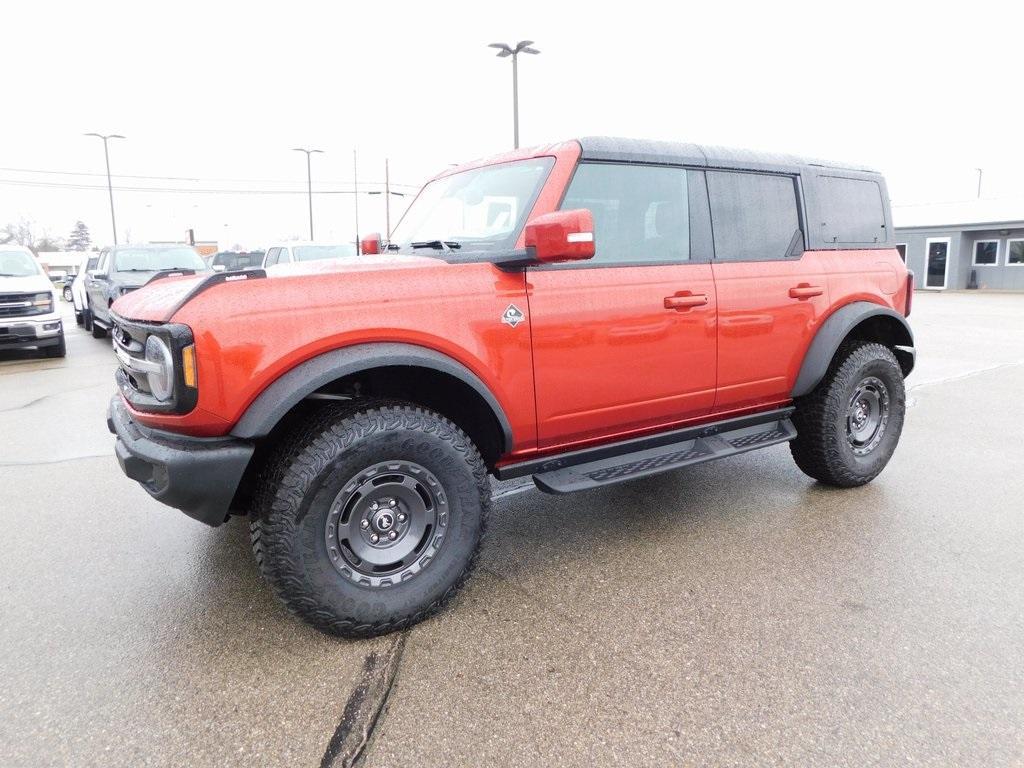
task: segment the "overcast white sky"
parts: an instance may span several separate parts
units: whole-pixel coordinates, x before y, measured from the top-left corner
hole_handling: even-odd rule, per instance
[[[4,62],[0,132],[0,225],[24,217],[52,236],[65,236],[76,218],[88,223],[98,243],[111,239],[106,189],[11,185],[9,180],[102,186],[104,177],[24,173],[17,169],[103,174],[102,145],[82,132],[122,133],[128,140],[111,143],[113,173],[186,179],[115,179],[115,186],[303,191],[306,165],[293,146],[318,147],[313,173],[324,189],[351,190],[353,148],[358,148],[360,182],[382,182],[384,157],[390,157],[392,182],[415,185],[446,166],[511,147],[511,74],[509,61],[495,58],[489,42],[533,39],[542,54],[520,60],[521,139],[524,146],[592,134],[685,140],[863,161],[885,172],[895,204],[973,198],[977,167],[983,167],[985,197],[1021,197],[1024,53],[1021,33],[1024,3],[800,2],[625,3],[355,2],[224,3],[178,0],[174,3],[25,1],[5,4],[0,36]],[[137,240],[178,238],[191,225],[199,238],[256,247],[272,239],[307,235],[305,195],[115,191],[119,235]],[[354,227],[351,194],[316,195],[317,239],[352,239]],[[383,198],[362,195],[361,232],[384,229]]]

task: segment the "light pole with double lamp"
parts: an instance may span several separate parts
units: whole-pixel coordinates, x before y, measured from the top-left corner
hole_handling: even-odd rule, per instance
[[[312,196],[311,185],[311,154],[316,153],[323,153],[323,151],[318,149],[293,148],[293,151],[297,151],[305,153],[307,160],[307,186],[308,196],[309,218],[310,240],[314,241],[313,216]]]
[[[126,137],[116,134],[104,135],[90,132],[83,135],[90,136],[99,138],[103,141],[106,167],[106,172],[112,224],[113,240],[114,245],[118,245],[116,226],[109,159],[108,140],[113,139],[125,139]]]
[[[533,41],[525,40],[517,43],[514,47],[503,43],[491,43],[488,47],[498,49],[497,57],[503,58],[511,56],[513,73],[513,107],[514,129],[514,148],[519,149],[518,91],[518,77],[517,58],[520,53],[533,54],[539,54],[540,50],[532,49]]]

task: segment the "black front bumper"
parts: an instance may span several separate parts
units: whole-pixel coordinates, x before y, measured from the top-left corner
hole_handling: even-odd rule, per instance
[[[115,395],[110,403],[107,419],[108,429],[116,436],[115,453],[123,471],[130,478],[140,483],[153,498],[211,526],[218,526],[227,518],[231,502],[254,451],[254,444],[231,438],[194,438],[146,428],[132,420],[119,395]]]

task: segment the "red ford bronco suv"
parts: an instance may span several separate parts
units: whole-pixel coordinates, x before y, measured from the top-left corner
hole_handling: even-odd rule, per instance
[[[895,247],[887,190],[881,175],[861,168],[685,144],[590,138],[503,155],[447,170],[425,185],[389,241],[364,239],[362,258],[291,264],[270,278],[260,270],[162,278],[117,300],[112,309],[118,390],[107,415],[122,469],[155,498],[215,527],[232,514],[250,514],[252,546],[262,572],[291,611],[326,632],[359,637],[406,627],[436,612],[471,571],[490,508],[490,474],[502,479],[530,476],[541,490],[554,493],[591,489],[788,441],[799,469],[824,484],[855,487],[878,476],[894,452],[904,422],[905,380],[916,360],[908,317],[914,284]]]

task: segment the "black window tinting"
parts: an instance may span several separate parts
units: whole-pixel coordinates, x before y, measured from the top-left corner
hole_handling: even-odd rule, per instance
[[[793,177],[742,172],[708,171],[706,175],[712,216],[716,259],[735,261],[781,259],[799,251],[802,244],[795,183]]]
[[[817,177],[819,202],[822,222],[822,235],[825,241],[831,243],[864,244],[885,241],[885,220],[880,187],[877,182],[871,180],[822,175]]]

